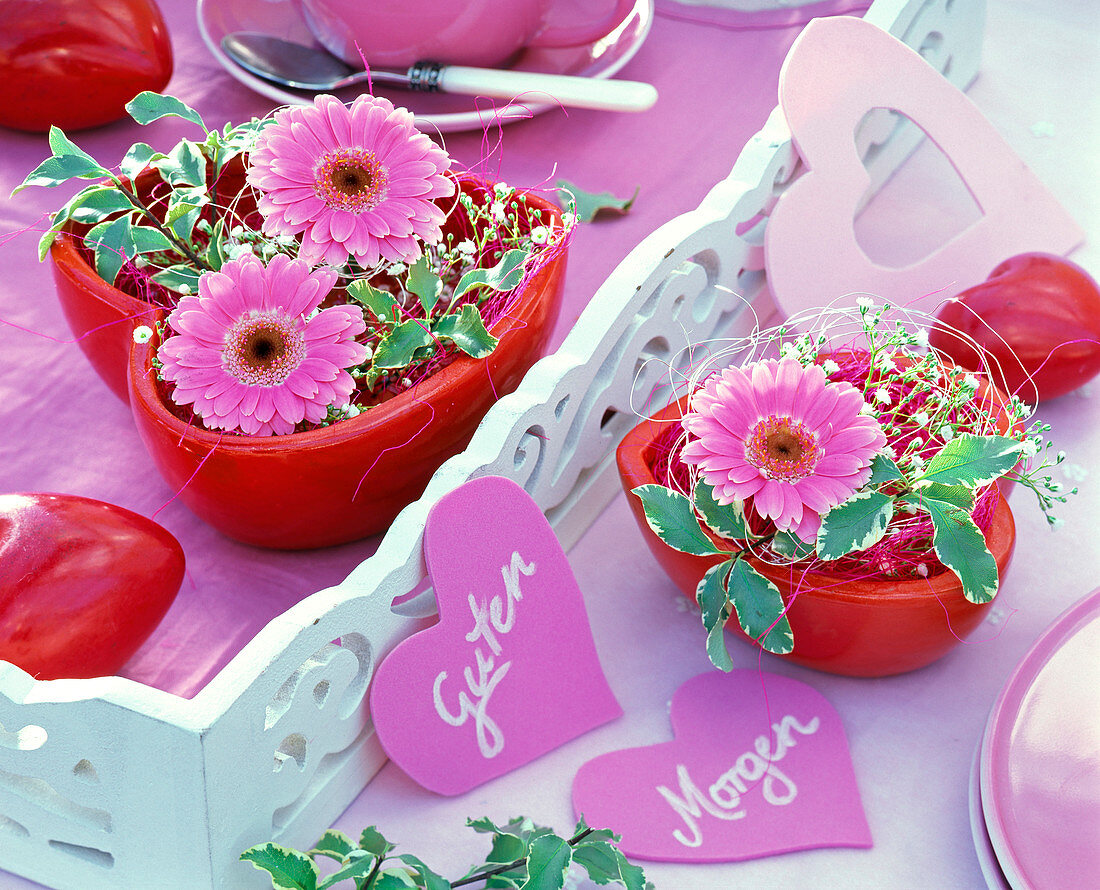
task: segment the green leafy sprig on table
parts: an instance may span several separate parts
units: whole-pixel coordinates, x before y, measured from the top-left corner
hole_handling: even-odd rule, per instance
[[[703,557],[722,557],[700,580],[695,593],[707,635],[707,656],[716,667],[729,672],[734,667],[722,632],[727,621],[735,616],[743,632],[773,654],[793,652],[794,642],[783,598],[777,586],[753,567],[748,558],[762,551],[789,563],[829,562],[874,546],[885,538],[896,515],[924,513],[932,523],[932,549],[939,561],[959,578],[965,598],[976,605],[992,601],[999,587],[998,566],[972,516],[980,490],[1003,477],[1033,491],[1051,526],[1059,524],[1050,511],[1077,488],[1066,491],[1050,478],[1050,470],[1065,459],[1060,451],[1053,460],[1035,458],[1053,445],[1042,437],[1051,427],[1040,422],[1021,432],[1022,422],[1030,409],[1013,396],[1004,407],[1008,436],[990,432],[991,418],[979,410],[960,423],[957,412],[973,398],[979,385],[971,373],[943,363],[933,351],[922,355],[906,351],[927,346],[927,340],[912,334],[900,322],[890,329],[883,320],[888,304],[874,311],[864,303],[859,310],[860,327],[869,345],[869,373],[862,386],[868,395],[893,381],[914,384],[913,391],[928,392],[935,384],[943,388],[922,425],[943,439],[938,451],[926,460],[912,440],[901,454],[881,453],[873,457],[870,479],[847,500],[824,514],[813,546],[784,530],[755,535],[746,519],[743,501],[719,506],[709,485],[699,477],[690,496],[659,484],[639,485],[632,493],[641,500],[648,525],[662,541],[677,551]],[[792,341],[783,327],[766,334],[785,346],[782,354],[798,358],[804,364],[818,361],[826,338],[804,335]],[[889,444],[902,437],[903,423],[913,423],[905,403],[878,412]],[[913,358],[911,364],[900,368],[893,361],[901,353]]]
[[[563,201],[567,203],[577,219],[582,222],[590,222],[601,214],[622,216],[629,212],[638,196],[641,187],[636,187],[631,197],[625,199],[619,198],[609,191],[594,193],[583,190],[567,180],[559,179],[556,183],[556,188]]]
[[[451,882],[437,874],[415,855],[393,853],[395,848],[373,825],[362,832],[358,845],[342,832],[329,828],[309,851],[303,852],[272,843],[259,844],[243,852],[239,858],[268,873],[276,890],[326,890],[349,880],[356,890],[442,890],[473,885],[514,890],[562,890],[567,872],[574,863],[584,869],[595,884],[605,885],[615,882],[630,890],[652,890],[640,868],[628,862],[616,845],[620,838],[609,830],[589,828],[582,817],[568,840],[520,816],[500,826],[485,818],[467,820],[467,825],[479,833],[491,835],[491,848],[484,861],[471,867],[463,877]],[[323,878],[316,862],[320,856],[336,861],[339,869]]]

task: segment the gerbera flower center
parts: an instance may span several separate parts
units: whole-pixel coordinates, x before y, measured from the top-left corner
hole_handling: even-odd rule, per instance
[[[788,417],[771,416],[756,422],[746,443],[746,459],[769,478],[787,482],[794,482],[812,474],[818,461],[819,455],[817,436],[802,425]]]
[[[315,172],[314,190],[318,197],[330,208],[350,211],[356,213],[372,209],[383,201],[386,195],[388,180],[387,170],[377,159],[373,152],[363,149],[348,149],[344,148],[324,154]]]
[[[251,386],[273,386],[282,383],[301,362],[306,354],[304,338],[293,318],[270,314],[254,314],[241,319],[226,332],[223,360],[226,368],[238,381]]]

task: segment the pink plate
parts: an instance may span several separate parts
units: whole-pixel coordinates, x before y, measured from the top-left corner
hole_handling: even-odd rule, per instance
[[[969,791],[969,810],[971,830],[977,856],[988,890],[1012,890],[997,860],[989,835],[982,806],[980,783],[980,763],[982,747],[980,741],[975,750],[970,776]]]
[[[1100,625],[1100,592],[1099,588],[1067,610],[1046,630],[1015,670],[994,707],[983,739],[980,778],[982,808],[995,855],[1011,886],[1017,890],[1075,890],[1100,886]]]
[[[213,56],[236,79],[255,91],[284,104],[307,104],[312,101],[313,93],[281,87],[255,76],[236,65],[221,48],[221,40],[226,34],[236,31],[253,31],[308,45],[319,46],[308,30],[293,0],[197,0],[197,15],[200,34]],[[621,69],[635,54],[646,38],[654,18],[654,0],[636,0],[633,10],[621,25],[599,41],[577,47],[559,48],[534,48],[525,50],[514,63],[514,69],[607,79]],[[406,91],[379,86],[375,92],[415,112],[418,127],[432,131],[447,132],[480,129],[531,117],[555,106],[528,102],[505,105],[503,101],[463,96]],[[338,94],[347,102],[367,89],[365,83],[341,90]]]

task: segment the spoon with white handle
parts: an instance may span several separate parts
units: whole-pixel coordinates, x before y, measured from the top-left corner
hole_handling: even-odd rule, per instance
[[[324,50],[257,33],[234,31],[221,40],[222,49],[239,65],[262,78],[285,86],[312,91],[328,91],[370,80],[413,90],[482,96],[510,100],[520,97],[567,106],[612,111],[645,111],[657,101],[657,91],[651,84],[613,79],[599,79],[503,69],[478,68],[420,62],[403,72],[380,69],[357,71]]]

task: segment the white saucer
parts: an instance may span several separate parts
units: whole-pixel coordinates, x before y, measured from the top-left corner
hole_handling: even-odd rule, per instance
[[[254,31],[309,45],[317,46],[292,0],[197,0],[197,19],[202,38],[215,58],[234,78],[255,91],[284,104],[310,104],[313,93],[282,88],[259,78],[236,65],[222,50],[221,39],[233,31]],[[619,27],[595,42],[577,47],[526,49],[513,65],[515,69],[607,79],[621,69],[634,55],[647,37],[654,18],[654,0],[636,0],[633,10]],[[375,92],[415,112],[418,127],[444,132],[480,129],[527,118],[557,106],[531,103],[505,105],[489,99],[391,89],[379,85]],[[364,84],[337,92],[346,102],[365,91]]]

